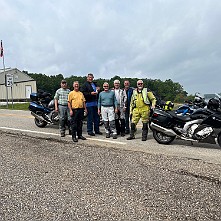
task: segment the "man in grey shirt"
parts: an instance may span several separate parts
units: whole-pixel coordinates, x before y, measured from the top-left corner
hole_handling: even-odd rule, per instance
[[[102,119],[104,123],[106,135],[106,138],[110,138],[110,133],[114,134],[113,135],[113,139],[115,139],[117,138],[117,134],[115,124],[115,112],[116,114],[118,110],[117,107],[117,102],[114,91],[109,90],[109,85],[106,81],[103,85],[103,87],[104,91],[103,91],[99,94],[98,103],[98,112],[99,116],[100,114],[102,115]]]

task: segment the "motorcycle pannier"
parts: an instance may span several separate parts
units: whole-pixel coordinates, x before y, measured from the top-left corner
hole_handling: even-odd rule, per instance
[[[155,110],[153,116],[151,117],[151,121],[154,123],[156,123],[161,126],[165,127],[169,127],[171,124],[171,122],[172,116],[167,113],[166,111],[162,110]]]

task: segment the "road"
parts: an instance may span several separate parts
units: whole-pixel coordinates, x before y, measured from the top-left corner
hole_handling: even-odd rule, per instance
[[[69,135],[61,139],[57,126],[48,126],[44,128],[37,128],[34,124],[33,118],[28,111],[0,110],[0,134],[1,138],[0,147],[0,220],[8,221],[15,220],[55,220],[59,221],[70,220],[155,220],[221,220],[221,149],[214,145],[191,143],[177,140],[171,145],[161,145],[157,144],[150,133],[146,142],[141,142],[141,126],[138,127],[137,139],[128,142],[125,137],[120,137],[116,140],[105,138],[101,135],[91,138],[85,132],[85,124],[84,130],[87,140],[73,143]]]
[[[125,137],[120,137],[116,140],[106,138],[100,135],[95,137],[91,137],[87,135],[86,130],[86,125],[84,125],[83,130],[83,134],[87,137],[87,141],[78,141],[81,143],[92,144],[102,146],[107,146],[117,148],[154,154],[162,154],[170,156],[174,156],[185,157],[185,158],[202,160],[206,162],[221,164],[221,148],[217,145],[206,144],[200,143],[192,143],[188,141],[179,140],[175,140],[171,145],[161,145],[156,142],[152,136],[151,131],[148,136],[148,140],[145,142],[141,141],[141,125],[138,125],[138,129],[137,134],[135,140],[127,141]],[[64,138],[60,138],[58,126],[54,125],[49,125],[44,128],[39,128],[35,126],[33,117],[29,111],[6,110],[0,109],[0,130],[5,131],[14,132],[18,132],[23,134],[27,134],[31,136],[37,136],[51,138],[55,138],[61,140],[71,140],[71,136],[67,136]],[[104,128],[102,126],[100,131],[104,132]]]

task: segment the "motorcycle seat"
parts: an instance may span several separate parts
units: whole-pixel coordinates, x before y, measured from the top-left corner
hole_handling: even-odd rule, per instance
[[[183,115],[179,116],[173,111],[169,111],[170,115],[175,118],[179,119],[181,121],[186,122],[191,120],[190,116],[188,115]]]

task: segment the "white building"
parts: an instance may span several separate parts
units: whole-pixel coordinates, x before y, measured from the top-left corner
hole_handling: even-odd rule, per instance
[[[20,71],[16,68],[9,68],[5,69],[6,70],[0,69],[0,101],[6,101],[8,96],[8,100],[21,101],[22,101],[26,100],[30,98],[30,94],[37,91],[36,85],[36,81],[25,73]]]

